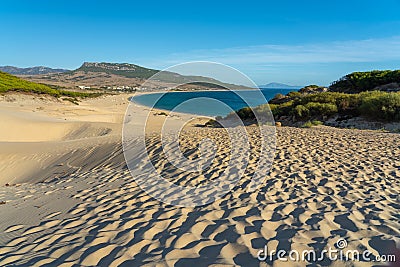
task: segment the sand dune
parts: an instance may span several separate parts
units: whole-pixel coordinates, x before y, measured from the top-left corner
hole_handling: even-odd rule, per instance
[[[119,140],[121,132],[121,122],[124,112],[122,106],[127,103],[127,96],[116,96],[84,101],[78,106],[66,101],[61,101],[50,97],[19,94],[9,94],[1,97],[0,118],[1,123],[0,128],[0,180],[1,184],[44,181],[50,177],[57,177],[63,174],[67,174],[82,168],[90,168],[90,159],[84,165],[81,160],[75,164],[72,157],[79,157],[80,151],[91,151],[93,155],[96,148],[101,150],[100,146],[105,148],[96,156],[101,157],[106,153],[105,149],[110,141],[114,144],[115,140]]]
[[[334,244],[340,238],[345,238],[348,244],[346,249],[369,250],[375,255],[393,253],[398,252],[400,241],[399,195],[400,189],[400,135],[373,131],[349,130],[321,127],[302,129],[286,127],[277,128],[277,149],[274,164],[260,187],[255,192],[247,192],[246,187],[257,160],[254,155],[250,159],[248,170],[231,192],[210,204],[196,208],[178,207],[165,204],[149,196],[136,184],[125,164],[120,137],[121,122],[126,103],[124,96],[114,96],[108,98],[85,101],[77,108],[65,103],[49,104],[42,110],[28,118],[24,117],[14,120],[16,130],[25,118],[32,122],[32,127],[43,127],[44,121],[66,118],[66,122],[50,123],[54,127],[60,127],[45,138],[38,130],[36,140],[28,140],[23,133],[12,142],[5,142],[7,137],[3,132],[1,136],[0,200],[7,201],[0,206],[0,266],[232,266],[306,266],[308,262],[287,263],[276,259],[259,261],[256,254],[267,244],[269,249],[321,250]],[[214,180],[225,167],[229,146],[219,147],[219,153],[207,173],[189,176],[172,169],[159,157],[156,168],[169,174],[169,178],[176,183],[196,185]],[[226,136],[223,129],[196,128],[189,125],[183,132],[181,138],[183,152],[189,158],[197,158],[199,151],[193,148],[201,137],[217,136],[224,145]],[[22,109],[13,103],[2,101],[1,110],[17,109],[25,113],[45,101],[36,99],[32,104],[27,96]],[[338,262],[326,260],[319,265],[345,266],[343,265],[372,266],[372,262]],[[149,137],[149,154],[158,155],[160,145],[157,134]],[[257,135],[255,128],[247,127],[250,134]],[[105,134],[98,134],[103,127],[111,130]],[[138,107],[137,116],[143,115],[143,107]],[[3,117],[12,118],[9,114],[1,113]],[[138,162],[138,168],[145,168]]]

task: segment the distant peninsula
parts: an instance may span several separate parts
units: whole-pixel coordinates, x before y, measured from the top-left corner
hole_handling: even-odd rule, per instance
[[[264,88],[281,89],[299,89],[303,87],[304,86],[294,86],[281,83],[273,82],[263,85],[258,85],[259,88]]]

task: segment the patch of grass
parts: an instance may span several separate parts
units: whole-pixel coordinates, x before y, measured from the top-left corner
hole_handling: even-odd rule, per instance
[[[77,98],[77,97],[82,98],[94,98],[103,95],[103,93],[97,92],[94,93],[86,92],[68,91],[66,90],[59,90],[60,95],[65,96],[67,96]]]
[[[223,126],[216,120],[212,119],[211,119],[210,120],[206,122],[204,126],[206,127],[219,128]]]
[[[71,102],[72,103],[76,105],[79,105],[79,103],[77,99],[76,98],[66,97],[67,98],[62,98],[62,100]]]
[[[302,128],[310,128],[314,125],[310,122],[312,121],[308,121],[304,123],[301,127]]]
[[[324,125],[322,124],[324,123],[318,120],[313,120],[312,123],[314,126]]]
[[[314,126],[323,125],[323,123],[322,122],[317,120],[312,120],[314,121],[308,121],[304,123],[301,127],[304,128],[310,128]]]

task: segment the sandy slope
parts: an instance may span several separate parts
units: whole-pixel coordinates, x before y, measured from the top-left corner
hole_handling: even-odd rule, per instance
[[[143,192],[133,180],[125,165],[121,150],[120,131],[122,117],[126,106],[126,96],[121,95],[85,101],[79,106],[23,96],[13,96],[18,102],[0,101],[1,119],[8,120],[7,124],[1,123],[0,144],[0,199],[7,203],[0,205],[0,266],[72,266],[76,264],[84,266],[203,266],[262,265],[289,266],[287,262],[277,260],[260,262],[256,253],[267,244],[269,249],[321,250],[334,244],[341,237],[348,241],[348,249],[369,250],[374,253],[390,254],[400,245],[400,180],[400,135],[372,131],[346,130],[323,127],[304,129],[284,127],[277,130],[278,145],[274,165],[261,187],[253,193],[246,192],[246,184],[257,159],[253,156],[250,160],[249,170],[232,192],[211,204],[195,208],[182,208],[163,204]],[[188,158],[196,158],[195,140],[204,137],[226,138],[224,130],[188,127],[182,134],[182,147]],[[222,146],[216,164],[205,175],[187,176],[177,171],[170,173],[170,178],[181,184],[200,184],[214,178],[226,165],[226,159],[222,156],[229,153],[229,146]],[[158,156],[159,144],[155,135],[149,139],[149,154]],[[332,262],[325,260],[319,264],[343,266],[345,262]],[[157,167],[161,170],[169,170],[164,161],[159,159]],[[347,265],[372,266],[372,263],[347,262]],[[135,116],[143,116],[143,108],[138,108]],[[254,128],[249,127],[249,132],[258,135]],[[290,264],[303,266],[308,263],[299,262]],[[31,124],[28,131],[25,125],[27,120]],[[3,186],[6,182],[17,185]],[[31,183],[45,180],[45,183]]]
[[[116,96],[84,101],[78,106],[66,101],[60,101],[50,97],[15,94],[9,94],[0,98],[0,174],[0,184],[8,183],[35,182],[43,180],[49,177],[42,175],[53,175],[51,168],[58,172],[72,171],[62,159],[66,154],[71,153],[79,149],[91,149],[102,144],[104,140],[119,139],[124,106],[127,102],[127,96]],[[52,168],[58,164],[65,164],[60,168]]]

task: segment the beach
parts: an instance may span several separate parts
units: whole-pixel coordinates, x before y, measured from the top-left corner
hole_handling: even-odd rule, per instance
[[[144,192],[135,181],[126,165],[121,144],[122,123],[128,103],[129,93],[82,100],[79,105],[49,97],[14,93],[0,96],[0,202],[0,266],[162,266],[289,266],[287,262],[275,258],[259,260],[259,251],[268,246],[268,250],[322,251],[328,247],[336,248],[338,240],[346,240],[344,250],[370,251],[374,255],[399,253],[400,235],[400,180],[400,134],[369,130],[341,129],[325,126],[309,128],[276,127],[277,148],[271,170],[256,190],[248,192],[246,187],[251,172],[257,164],[257,152],[253,148],[247,172],[229,193],[209,204],[197,207],[179,207],[163,203]],[[188,176],[173,172],[169,174],[174,183],[197,185],[212,179],[227,166],[225,156],[229,151],[228,141],[224,129],[195,127],[195,121],[185,127],[180,140],[188,158],[196,158],[197,151],[192,149],[198,140],[212,136],[219,139],[222,145],[216,159],[220,160],[210,175]],[[317,264],[337,266],[373,266],[375,262],[361,261],[333,261],[325,257]],[[161,149],[157,134],[149,135],[150,153]],[[156,110],[151,115],[155,129],[161,125],[166,116]],[[194,115],[178,114],[171,119],[178,124],[191,119]],[[133,117],[145,116],[149,108],[135,105]],[[311,261],[295,261],[292,266],[306,266]],[[257,137],[256,127],[248,126],[248,132]]]

